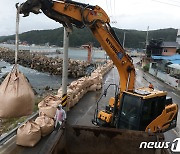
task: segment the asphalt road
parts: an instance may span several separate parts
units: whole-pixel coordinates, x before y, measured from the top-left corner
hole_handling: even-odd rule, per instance
[[[68,123],[74,125],[80,125],[93,126],[92,122],[91,121],[93,118],[96,107],[96,102],[101,95],[104,89],[111,83],[119,83],[119,75],[116,68],[115,67],[105,76],[104,81],[104,85],[102,90],[101,91],[93,92],[89,92],[80,100],[78,104],[76,104],[73,108],[68,114]],[[136,70],[136,81],[135,86],[136,88],[149,86],[149,82],[150,82],[154,85],[155,89],[163,90],[168,92],[168,96],[172,97],[174,103],[178,104],[180,107],[180,100],[179,102],[180,96],[180,92],[161,81],[157,79],[148,73],[145,73],[135,64]],[[165,133],[165,140],[168,141],[172,142],[175,138],[179,137],[180,119],[179,113],[178,116],[177,127]],[[114,96],[114,89],[112,86],[108,91],[107,97],[103,97],[99,104],[99,109],[104,109],[105,107],[108,103],[109,98]],[[135,63],[137,62],[138,62],[138,59],[134,59]]]

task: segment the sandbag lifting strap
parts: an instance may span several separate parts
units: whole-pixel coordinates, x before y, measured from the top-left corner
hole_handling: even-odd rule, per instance
[[[20,12],[20,6],[19,8],[17,3],[16,6],[17,10],[16,17],[16,34],[15,41],[16,39],[15,44],[16,44],[15,55],[15,65],[17,65],[17,55],[18,57],[17,53],[18,55],[19,45],[19,24],[20,14],[19,16]]]

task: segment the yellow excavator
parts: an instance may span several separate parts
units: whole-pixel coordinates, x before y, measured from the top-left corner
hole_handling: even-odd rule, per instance
[[[53,136],[53,142],[49,143],[49,146],[53,144],[51,151],[44,150],[43,153],[101,153],[124,153],[141,153],[152,154],[159,150],[155,143],[164,143],[163,132],[176,127],[177,120],[178,106],[172,102],[172,99],[165,97],[167,96],[167,92],[155,90],[151,84],[151,87],[135,89],[135,70],[132,59],[126,53],[110,25],[110,20],[108,16],[102,8],[98,6],[94,6],[82,3],[65,0],[52,1],[54,0],[28,0],[19,6],[21,15],[23,13],[25,17],[29,16],[30,12],[37,14],[41,13],[40,10],[48,17],[60,23],[66,28],[73,29],[73,26],[80,28],[88,27],[92,32],[95,38],[97,39],[117,68],[120,78],[120,85],[115,85],[116,89],[114,97],[110,98],[109,105],[107,105],[105,110],[101,111],[96,110],[93,123],[101,127],[83,126],[76,126],[78,125],[70,126],[66,125],[64,131],[57,134],[55,139]],[[144,142],[144,149],[140,146]],[[107,91],[106,89],[103,95],[106,95]],[[166,150],[161,147],[161,150]]]
[[[96,38],[107,53],[117,68],[120,78],[120,84],[118,87],[119,91],[114,97],[110,98],[109,103],[105,110],[98,112],[95,121],[97,125],[114,127],[117,128],[134,130],[150,132],[164,132],[172,128],[176,127],[177,116],[178,110],[178,106],[172,102],[172,99],[166,99],[167,92],[156,90],[151,87],[145,88],[135,89],[135,70],[132,59],[126,53],[110,25],[110,20],[108,16],[102,8],[98,6],[93,6],[86,4],[65,0],[66,1],[58,0],[60,1],[44,0],[27,0],[26,2],[20,5],[20,13],[27,17],[30,12],[37,14],[39,14],[41,10],[48,17],[60,23],[65,27],[72,29],[74,26],[78,28],[82,28],[87,27],[91,30],[95,38]]]

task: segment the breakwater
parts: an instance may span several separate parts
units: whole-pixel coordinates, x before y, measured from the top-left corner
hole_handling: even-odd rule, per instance
[[[27,51],[22,51],[18,52],[18,64],[22,65],[22,66],[31,68],[41,72],[47,72],[51,74],[52,75],[62,75],[62,67],[63,59],[58,57],[52,58],[53,57],[48,57],[44,55],[31,53]],[[69,59],[68,74],[69,77],[78,78],[86,75],[86,70],[89,65],[90,64],[84,61],[76,60]],[[14,51],[10,49],[2,47],[0,47],[0,59],[2,59],[7,62],[11,64],[14,64]]]

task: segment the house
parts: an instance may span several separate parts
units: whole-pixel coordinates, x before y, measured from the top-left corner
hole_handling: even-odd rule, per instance
[[[171,56],[176,54],[177,49],[179,45],[177,42],[162,42],[161,46],[162,48],[162,54],[161,55],[167,56]]]
[[[148,57],[153,56],[160,56],[162,55],[167,56],[171,56],[176,54],[177,49],[179,45],[177,42],[166,42],[161,40],[163,39],[159,39],[155,40],[154,39],[150,41],[148,46],[147,47],[147,53]]]
[[[168,71],[170,75],[179,79],[180,79],[180,64],[171,64],[169,65],[168,66]]]
[[[163,81],[168,84],[175,88],[178,88],[180,91],[180,55],[178,54],[176,54],[172,56],[152,56],[152,61],[154,61],[150,63],[149,73]]]

